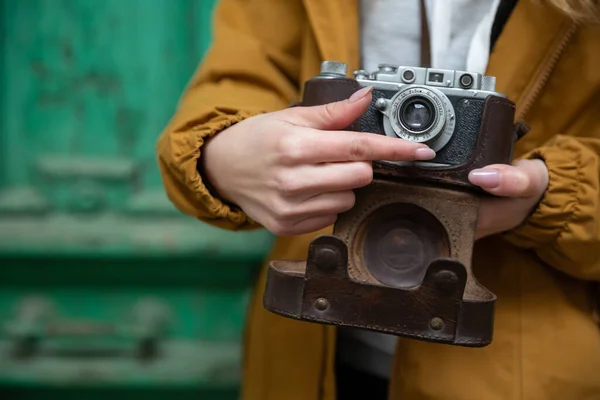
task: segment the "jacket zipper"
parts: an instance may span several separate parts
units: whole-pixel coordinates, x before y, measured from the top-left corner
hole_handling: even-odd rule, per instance
[[[542,63],[535,76],[524,92],[520,104],[517,108],[516,116],[516,120],[523,120],[525,116],[533,104],[537,99],[542,90],[565,49],[577,30],[577,23],[571,22],[564,28],[558,36],[558,40]]]

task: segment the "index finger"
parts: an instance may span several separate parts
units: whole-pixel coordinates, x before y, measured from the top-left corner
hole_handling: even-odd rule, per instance
[[[426,145],[405,140],[372,133],[348,131],[324,131],[306,128],[298,145],[308,147],[299,151],[305,156],[304,162],[332,162],[355,161],[373,161],[377,160],[394,161],[406,161],[429,160],[435,157],[435,152]]]

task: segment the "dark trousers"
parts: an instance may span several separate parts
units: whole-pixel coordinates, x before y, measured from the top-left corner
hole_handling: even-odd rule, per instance
[[[337,361],[336,366],[337,400],[385,400],[389,397],[387,396],[388,388],[388,380],[357,370]]]

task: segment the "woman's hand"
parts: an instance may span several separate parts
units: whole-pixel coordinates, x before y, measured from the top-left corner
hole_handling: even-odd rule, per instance
[[[491,165],[481,169],[471,171],[468,178],[472,183],[495,195],[501,197],[483,199],[480,207],[476,239],[513,229],[518,226],[527,218],[537,205],[547,189],[549,177],[547,168],[544,162],[540,160],[524,160],[516,162],[513,166],[507,165]]]
[[[371,160],[391,160],[400,161],[427,160],[434,157],[435,153],[425,145],[368,133],[342,131],[365,112],[371,101],[371,88],[365,88],[358,91],[348,100],[315,107],[297,107],[253,117],[234,125],[217,135],[206,144],[201,158],[206,176],[221,198],[239,206],[252,218],[277,235],[297,235],[318,230],[333,224],[339,214],[353,207],[355,200],[353,189],[368,185],[373,179]]]

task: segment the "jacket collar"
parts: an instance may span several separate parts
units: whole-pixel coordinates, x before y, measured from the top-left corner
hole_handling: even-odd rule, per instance
[[[540,93],[554,67],[563,53],[573,33],[576,26],[570,19],[552,8],[540,5],[538,2],[522,0],[518,3],[500,35],[490,56],[487,70],[487,74],[497,77],[497,90],[504,93],[517,104],[517,117],[523,117],[524,107],[533,101],[536,95]]]
[[[307,13],[309,22],[314,32],[322,60],[332,60],[344,62],[348,64],[350,72],[359,68],[360,50],[359,46],[360,42],[359,27],[359,0],[303,0],[304,5]]]

